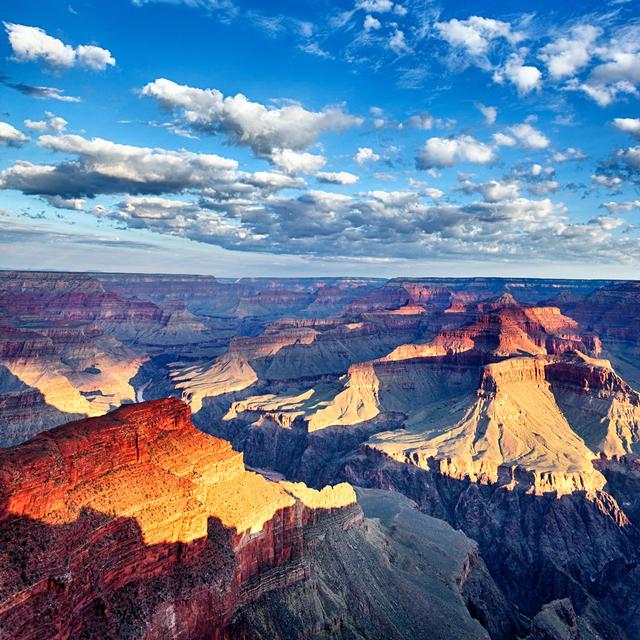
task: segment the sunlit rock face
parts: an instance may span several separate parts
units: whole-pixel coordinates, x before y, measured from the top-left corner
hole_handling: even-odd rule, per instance
[[[189,408],[175,398],[123,407],[103,417],[80,420],[55,428],[0,454],[0,628],[9,638],[282,638],[325,637],[327,624],[349,637],[394,638],[489,638],[507,639],[521,626],[516,614],[490,578],[473,542],[447,525],[419,513],[410,502],[384,492],[365,492],[363,508],[374,520],[366,520],[351,486],[344,483],[315,490],[301,483],[272,482],[244,467],[242,457],[228,442],[201,433],[191,425]],[[470,607],[483,615],[484,626],[468,612]]]
[[[592,460],[602,453],[609,456],[632,452],[638,440],[638,394],[617,375],[608,361],[600,358],[601,345],[596,336],[582,333],[577,322],[552,306],[523,306],[509,293],[467,306],[463,313],[466,322],[457,328],[439,330],[431,340],[401,344],[379,358],[354,363],[332,384],[317,378],[318,383],[299,384],[293,393],[266,393],[232,401],[230,409],[221,416],[221,433],[233,437],[242,421],[265,434],[275,429],[312,434],[341,427],[357,428],[362,436],[375,423],[377,433],[365,445],[381,450],[392,459],[457,478],[486,483],[519,484],[538,494],[553,492],[559,494],[603,489],[604,478],[593,466]],[[414,304],[381,313],[387,318],[417,318],[420,328],[428,312]],[[397,415],[404,415],[403,430],[385,430],[385,422],[394,423]],[[244,388],[261,388],[257,373]],[[282,345],[277,352],[282,359],[288,347]]]
[[[195,378],[189,397],[196,406],[203,385],[225,390],[243,388],[253,380],[251,366],[243,360],[231,363],[232,371],[223,375],[221,382],[207,368],[212,356],[223,353],[235,335],[252,334],[289,312],[325,316],[333,310],[338,311],[383,283],[354,279],[219,282],[214,277],[26,272],[0,272],[0,447],[19,443],[45,428],[82,416],[99,416],[125,403],[177,393],[183,379]],[[175,360],[181,365],[174,384],[166,366]]]

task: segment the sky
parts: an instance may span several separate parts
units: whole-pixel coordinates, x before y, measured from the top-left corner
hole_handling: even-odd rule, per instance
[[[306,0],[291,2],[235,0],[3,0],[0,19],[0,268],[196,273],[224,276],[504,276],[640,278],[640,3],[621,0],[562,3],[555,1]]]

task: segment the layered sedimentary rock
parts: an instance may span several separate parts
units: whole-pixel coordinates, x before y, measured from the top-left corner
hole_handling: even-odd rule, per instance
[[[245,470],[241,456],[228,445],[194,430],[177,400],[126,407],[111,415],[49,432],[22,446],[1,453],[0,630],[8,626],[19,637],[41,637],[44,625],[52,625],[60,637],[433,638],[638,638],[640,617],[631,605],[640,584],[640,467],[640,397],[637,391],[637,283],[478,279],[398,279],[385,283],[355,279],[218,280],[213,277],[0,273],[0,444],[15,444],[50,426],[84,415],[99,415],[123,403],[175,393],[189,402],[199,428],[230,440],[250,465],[278,483]],[[360,511],[349,488],[323,489],[342,480],[377,489],[359,491]]]
[[[0,328],[0,365],[6,375],[0,377],[0,446],[7,446],[26,439],[43,428],[54,425],[77,416],[97,416],[135,399],[135,391],[130,382],[146,358],[130,349],[112,336],[106,335],[94,325],[60,326],[27,330],[10,327]],[[24,407],[29,407],[29,419],[24,411]]]
[[[60,637],[107,636],[112,628],[138,637],[161,637],[173,614],[175,626],[189,637],[203,637],[220,625],[220,638],[234,610],[242,605],[242,589],[255,576],[282,569],[274,584],[281,586],[304,578],[305,569],[302,565],[303,527],[333,509],[350,509],[356,500],[348,484],[318,492],[302,487],[275,484],[245,470],[241,454],[233,451],[227,442],[201,434],[190,424],[188,408],[176,399],[124,407],[107,416],[57,427],[14,449],[6,449],[0,457],[0,526],[5,543],[2,552],[3,583],[0,598],[0,627],[12,637],[40,637],[50,624]],[[157,593],[140,585],[143,580],[156,585]],[[157,588],[164,579],[168,594]],[[191,612],[180,610],[189,599]],[[195,573],[199,568],[205,574],[197,581]],[[184,591],[174,589],[184,579]],[[53,615],[38,615],[44,608]],[[47,553],[38,552],[38,545],[43,545]],[[140,599],[145,592],[151,602]]]
[[[356,638],[467,638],[508,640],[520,625],[517,616],[488,574],[474,544],[460,533],[415,511],[410,502],[379,492],[367,495],[364,512],[377,520],[364,519],[351,486],[344,484],[313,490],[300,483],[272,482],[245,469],[241,456],[228,442],[199,433],[191,424],[188,407],[174,398],[124,407],[106,416],[68,423],[0,454],[0,631],[10,638],[318,638],[330,636]]]
[[[618,282],[597,289],[587,295],[580,296],[575,294],[557,298],[556,302],[567,313],[579,321],[584,328],[595,333],[602,339],[607,356],[626,379],[636,387],[640,387],[640,368],[638,364],[640,353],[640,285],[636,282]]]
[[[599,490],[605,482],[591,461],[601,453],[616,454],[631,451],[638,439],[637,394],[616,375],[608,362],[592,357],[599,354],[600,344],[592,335],[583,335],[576,321],[562,314],[557,307],[521,307],[510,294],[471,305],[472,318],[460,328],[443,330],[428,342],[403,344],[377,359],[352,364],[343,379],[331,384],[318,383],[288,394],[282,392],[249,396],[234,402],[215,430],[235,439],[242,420],[264,435],[277,429],[309,434],[328,429],[327,439],[333,439],[337,427],[353,428],[352,446],[374,432],[366,446],[378,448],[392,459],[437,471],[454,478],[527,487],[537,493]],[[281,443],[296,440],[288,454],[306,456],[301,436],[281,435]],[[382,314],[388,317],[420,317],[412,305]],[[397,415],[404,415],[404,430],[397,430]]]
[[[204,399],[244,390],[259,382],[266,384],[273,382],[299,384],[301,380],[308,380],[335,377],[344,373],[352,363],[382,355],[395,345],[419,335],[424,329],[424,309],[412,306],[390,311],[363,314],[357,321],[347,318],[319,320],[287,319],[272,323],[257,337],[237,338],[232,340],[226,353],[209,363],[179,369],[171,374],[176,387],[196,414],[202,407]]]

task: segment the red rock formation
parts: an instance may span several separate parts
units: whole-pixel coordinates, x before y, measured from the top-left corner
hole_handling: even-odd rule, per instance
[[[149,638],[227,638],[232,613],[272,588],[282,588],[307,577],[303,554],[303,530],[335,510],[359,519],[353,491],[347,484],[317,492],[300,485],[270,482],[244,468],[241,454],[233,450],[228,442],[198,432],[191,423],[189,408],[175,398],[122,407],[108,416],[73,422],[46,432],[19,446],[0,453],[0,630],[10,638],[142,637]]]
[[[136,323],[142,325],[159,321],[162,312],[156,305],[138,300],[125,300],[112,293],[107,292],[99,281],[89,275],[74,273],[8,272],[1,272],[0,277],[0,304],[8,315],[23,322],[70,323],[87,322]]]

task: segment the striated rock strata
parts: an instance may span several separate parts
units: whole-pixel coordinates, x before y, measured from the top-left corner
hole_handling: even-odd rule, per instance
[[[315,491],[300,483],[272,482],[244,468],[242,457],[228,442],[199,433],[191,424],[189,408],[175,398],[122,407],[107,416],[68,423],[0,454],[0,637],[13,639],[60,638],[228,639],[233,638],[466,638],[486,640],[490,637],[506,640],[518,626],[517,617],[492,582],[472,542],[442,523],[437,525],[391,497],[391,508],[404,514],[392,523],[364,519],[353,490],[347,483]],[[469,611],[481,612],[482,625]],[[378,497],[369,508],[381,509]],[[423,558],[415,567],[413,553]]]

